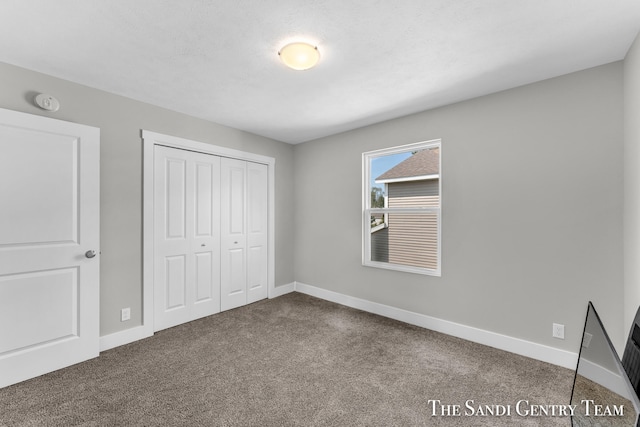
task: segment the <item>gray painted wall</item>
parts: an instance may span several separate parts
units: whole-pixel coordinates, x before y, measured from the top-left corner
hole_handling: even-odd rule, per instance
[[[640,137],[638,132],[640,51],[637,40],[626,61],[607,65],[375,125],[298,146],[289,145],[9,65],[0,63],[0,107],[101,127],[101,269],[101,335],[105,335],[141,324],[141,128],[274,157],[276,161],[276,285],[300,282],[443,319],[563,349],[577,352],[588,299],[593,301],[615,344],[621,349],[626,336],[629,312],[634,311],[640,299],[636,284],[640,268],[627,262],[626,287],[623,283],[622,252],[623,180],[623,128],[627,150],[640,151]],[[365,151],[442,137],[443,274],[441,278],[375,269],[361,266],[361,153]],[[627,184],[623,194],[632,201],[625,206],[626,226],[638,228],[639,195],[638,156],[625,160]],[[47,92],[59,98],[63,106],[58,113],[47,113],[33,106],[30,100],[35,92]],[[566,340],[551,339],[551,322],[566,324]],[[132,321],[119,323],[119,309],[132,307]],[[637,255],[640,235],[624,241]],[[635,118],[623,126],[623,97],[627,117]]]
[[[440,108],[295,146],[295,280],[325,289],[577,353],[589,299],[593,301],[616,346],[624,342],[622,251],[623,165],[623,64],[618,62]],[[442,138],[442,278],[376,269],[361,266],[361,152],[438,138]],[[554,339],[551,335],[553,322],[565,324],[565,340]]]
[[[142,284],[141,280],[142,168],[142,146],[140,130],[144,129],[268,156],[276,158],[275,180],[276,218],[276,286],[293,282],[293,199],[293,147],[289,145],[136,101],[9,65],[0,63],[0,107],[99,127],[101,133],[101,336],[136,326],[141,325]],[[38,92],[48,93],[60,99],[61,107],[57,113],[47,113],[32,105],[32,96]],[[120,323],[120,308],[131,307],[132,320]]]
[[[624,60],[624,194],[624,280],[625,284],[624,299],[624,333],[627,334],[640,304],[640,36],[639,34]]]

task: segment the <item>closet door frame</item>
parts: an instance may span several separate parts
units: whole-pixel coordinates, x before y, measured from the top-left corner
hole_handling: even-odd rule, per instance
[[[268,210],[268,234],[267,238],[268,256],[267,297],[272,298],[277,296],[275,292],[275,241],[274,237],[275,225],[275,187],[274,183],[275,173],[275,162],[274,158],[178,137],[166,135],[142,129],[143,151],[143,277],[143,323],[140,328],[140,335],[147,336],[153,335],[154,327],[154,230],[154,147],[157,145],[242,160],[266,165],[268,170],[268,192],[267,196]]]

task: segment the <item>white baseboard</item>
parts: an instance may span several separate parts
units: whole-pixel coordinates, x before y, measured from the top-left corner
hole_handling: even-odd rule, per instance
[[[139,326],[100,337],[100,352],[104,351],[139,340],[153,336],[153,329],[149,326]]]
[[[628,396],[629,394],[634,392],[631,386],[627,387],[625,379],[620,375],[611,371],[584,358],[582,358],[580,362],[580,375],[581,375],[601,385],[622,396]]]
[[[559,349],[488,331],[389,306],[346,295],[298,282],[295,282],[295,291],[350,307],[397,320],[478,343],[514,353],[574,370],[577,364],[578,354]]]
[[[270,299],[278,297],[295,291],[295,282],[284,285],[282,285],[274,287],[272,292],[269,296]]]

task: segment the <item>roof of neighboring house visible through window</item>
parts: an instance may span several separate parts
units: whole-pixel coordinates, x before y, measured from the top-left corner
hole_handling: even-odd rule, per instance
[[[419,150],[410,157],[390,169],[375,179],[375,183],[379,183],[392,180],[397,181],[413,178],[439,175],[439,147],[436,148]]]

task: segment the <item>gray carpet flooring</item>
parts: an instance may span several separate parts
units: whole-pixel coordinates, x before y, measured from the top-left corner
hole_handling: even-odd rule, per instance
[[[98,358],[0,390],[0,426],[441,426],[569,426],[567,417],[521,417],[515,413],[515,406],[521,399],[536,405],[569,403],[573,371],[296,293],[271,300],[263,301],[158,332],[153,337],[103,352]],[[473,399],[472,406],[501,405],[512,407],[510,416],[477,416],[469,416],[464,403]],[[428,400],[440,400],[443,404],[460,405],[461,416],[441,416],[442,407],[433,417],[433,404]]]

